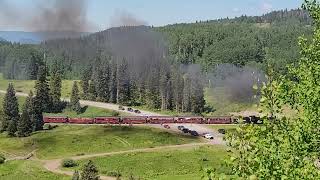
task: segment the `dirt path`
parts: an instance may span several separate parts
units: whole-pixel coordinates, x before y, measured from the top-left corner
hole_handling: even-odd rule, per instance
[[[141,110],[140,109],[141,113],[139,114],[132,112],[131,112],[124,110],[119,110],[119,105],[110,103],[106,103],[90,101],[80,100],[80,104],[84,106],[89,106],[101,108],[110,110],[114,110],[115,111],[124,113],[136,116],[163,116],[163,114],[160,114],[152,112]],[[17,97],[18,96],[26,97],[29,95],[25,93],[16,92]],[[2,94],[4,94],[7,92],[3,90],[0,90],[1,95]],[[70,101],[69,100],[68,98],[62,98],[62,100],[66,101]],[[124,106],[125,110],[126,109],[128,108]]]
[[[206,143],[197,143],[178,145],[163,146],[159,147],[151,148],[138,149],[122,151],[115,152],[101,153],[87,155],[70,157],[68,158],[63,158],[66,159],[71,159],[76,160],[87,159],[91,158],[108,156],[113,155],[123,154],[139,152],[152,152],[162,150],[177,149],[184,148],[182,149],[197,147],[205,145],[210,145],[213,143],[208,142]],[[60,169],[61,161],[62,163],[63,159],[45,160],[42,160],[34,159],[41,162],[42,162],[44,167],[49,171],[54,173],[66,175],[70,176],[74,175],[72,171],[65,171]],[[117,178],[105,176],[100,176],[101,179],[106,180],[113,180]]]
[[[32,158],[37,150],[34,150],[28,154],[24,156],[14,156],[14,155],[10,158],[6,159],[6,161],[22,160],[27,160]]]

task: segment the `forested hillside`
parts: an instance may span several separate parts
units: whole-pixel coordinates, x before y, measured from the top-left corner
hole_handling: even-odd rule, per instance
[[[244,16],[233,19],[223,19],[211,21],[192,23],[194,24],[182,24],[170,25],[157,29],[167,35],[169,43],[170,54],[177,61],[186,64],[196,63],[201,64],[204,70],[210,72],[217,64],[228,63],[240,66],[243,66],[248,64],[263,67],[269,62],[273,64],[278,72],[283,72],[286,65],[297,60],[299,51],[297,43],[298,37],[304,34],[311,35],[311,29],[310,25],[311,21],[306,12],[299,10],[294,10],[290,11],[278,11],[258,17],[250,17]]]
[[[5,78],[10,79],[36,79],[38,69],[39,65],[43,64],[43,55],[40,51],[38,46],[34,45],[22,45],[5,41],[0,41],[0,71],[3,73]]]
[[[264,68],[267,62],[271,62],[275,67],[278,72],[283,72],[286,64],[293,62],[298,58],[298,53],[297,40],[300,35],[311,35],[311,20],[306,12],[300,9],[288,11],[286,10],[273,12],[260,16],[243,16],[232,19],[221,19],[195,23],[170,25],[151,29],[159,33],[148,33],[151,28],[145,27],[130,27],[114,28],[79,38],[52,40],[44,43],[40,46],[46,50],[48,66],[56,60],[61,60],[64,71],[65,78],[73,79],[81,76],[80,72],[90,64],[101,52],[110,55],[113,47],[110,46],[117,46],[119,37],[123,42],[126,37],[121,37],[121,33],[128,32],[132,35],[137,34],[143,34],[145,38],[154,36],[161,41],[167,41],[170,59],[180,63],[187,64],[199,63],[204,70],[210,72],[215,65],[223,63],[228,63],[240,66],[249,64]],[[24,58],[19,58],[19,53],[15,53],[15,49],[33,49],[28,45],[11,45],[0,43],[0,66],[2,70],[7,69],[5,73],[6,78],[12,78],[17,79],[31,77],[23,75],[28,71],[25,60],[31,55],[24,55]],[[122,55],[142,48],[147,51],[148,44],[142,44],[138,46],[127,47],[121,50]],[[42,49],[41,54],[45,53]]]
[[[232,19],[223,19],[186,24],[177,24],[154,28],[143,26],[113,28],[78,38],[69,38],[44,41],[41,45],[24,45],[0,42],[0,69],[6,79],[36,79],[37,72],[40,66],[45,65],[50,70],[57,69],[63,79],[81,79],[82,93],[82,98],[86,99],[130,105],[144,105],[156,109],[200,113],[204,111],[204,101],[203,88],[217,79],[226,81],[224,88],[229,89],[231,96],[249,100],[254,95],[251,88],[254,83],[262,81],[263,73],[268,64],[272,65],[276,73],[285,74],[287,64],[296,62],[299,56],[298,37],[302,35],[311,36],[311,20],[305,11],[299,9],[288,11],[276,11],[262,16],[252,17],[243,16]],[[214,80],[205,81],[204,74],[213,76]],[[230,73],[237,78],[230,77]],[[217,78],[216,72],[220,73]]]

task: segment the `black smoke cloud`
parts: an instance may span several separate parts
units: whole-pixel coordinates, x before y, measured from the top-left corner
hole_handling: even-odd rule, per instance
[[[264,82],[266,82],[265,74],[261,71],[252,67],[244,66],[246,67],[238,67],[231,64],[221,64],[216,66],[212,73],[208,75],[208,79],[210,84],[213,88],[223,88],[225,98],[231,101],[240,102],[251,102],[257,100],[255,96],[259,97],[259,92],[252,87],[256,86],[259,90]]]
[[[7,0],[0,0],[0,27],[14,27],[18,26],[29,31],[65,31],[86,32],[91,31],[96,28],[93,23],[88,20],[87,15],[87,0],[47,0],[35,5],[36,8],[30,12],[30,10],[23,9],[19,9],[13,5]]]
[[[122,10],[117,10],[114,14],[110,19],[110,26],[113,27],[130,26],[138,26],[147,25],[147,22],[143,20],[138,18],[132,14],[126,11]]]

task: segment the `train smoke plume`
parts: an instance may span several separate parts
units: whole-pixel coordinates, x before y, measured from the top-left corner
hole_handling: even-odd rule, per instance
[[[25,9],[19,9],[10,3],[6,0],[0,0],[0,26],[8,27],[13,26],[19,26],[27,30],[32,31],[64,31],[87,32],[93,30],[96,26],[88,20],[87,15],[87,0],[56,0],[48,1],[37,4],[35,9],[34,9],[31,14],[29,10],[27,14]]]
[[[122,10],[117,10],[113,16],[111,17],[110,22],[111,22],[110,25],[112,27],[131,26],[138,26],[147,25],[147,22],[143,20],[139,19],[132,14],[126,11]]]
[[[253,87],[255,86],[259,88],[263,85],[261,84],[266,81],[265,74],[261,71],[251,67],[238,67],[231,64],[220,64],[214,69],[212,74],[208,76],[211,85],[215,88],[222,88],[224,91],[224,97],[231,101],[242,102],[251,102],[255,100],[254,96],[258,94]]]

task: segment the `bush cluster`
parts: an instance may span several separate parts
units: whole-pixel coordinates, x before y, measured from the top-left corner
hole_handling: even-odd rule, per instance
[[[118,171],[111,171],[107,173],[108,176],[115,177],[120,177],[123,175]]]
[[[0,164],[3,164],[4,163],[6,159],[5,159],[4,155],[0,154]]]
[[[64,167],[68,167],[66,168],[73,167],[74,167],[78,165],[74,160],[70,159],[65,159],[64,161],[63,159],[62,166]]]

